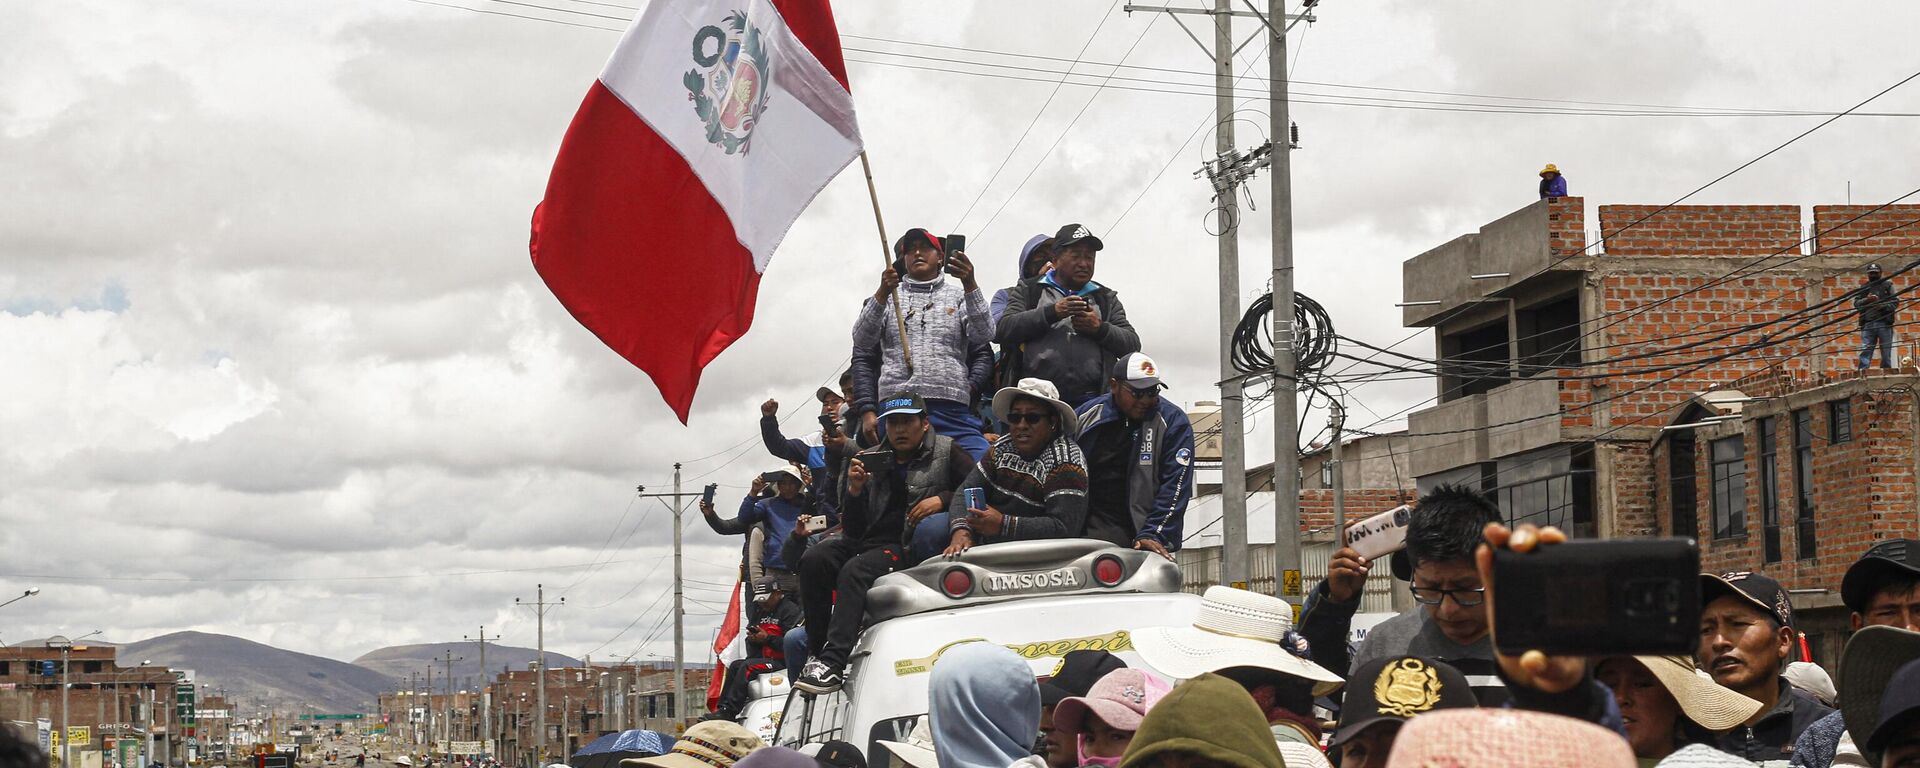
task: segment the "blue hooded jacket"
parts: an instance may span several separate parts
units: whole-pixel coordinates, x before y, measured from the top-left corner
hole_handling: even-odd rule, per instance
[[[1024,266],[1034,250],[1041,244],[1053,236],[1044,233],[1032,236],[1022,248],[1016,266],[1016,284],[1025,279]],[[990,301],[989,314],[993,325],[997,328],[1000,318],[1009,302],[1011,287],[998,289]]]
[[[1136,528],[1135,539],[1149,538],[1159,542],[1170,552],[1179,551],[1183,536],[1184,516],[1192,495],[1194,436],[1190,421],[1183,409],[1162,397],[1156,410],[1142,424],[1129,455],[1135,458],[1128,473],[1127,502]],[[1104,427],[1120,428],[1124,416],[1114,404],[1110,392],[1089,400],[1078,410],[1080,426],[1076,439],[1084,445],[1091,433]]]

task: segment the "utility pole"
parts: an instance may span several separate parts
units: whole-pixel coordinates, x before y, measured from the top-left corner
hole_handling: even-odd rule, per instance
[[[537,643],[536,706],[537,710],[536,721],[537,728],[536,745],[538,760],[545,761],[548,756],[547,750],[546,711],[546,689],[547,667],[544,652],[544,618],[548,610],[565,604],[565,598],[561,597],[554,604],[544,600],[544,584],[537,584],[537,599],[531,606],[535,609],[537,620]],[[522,605],[520,598],[515,598],[516,605]]]
[[[444,704],[447,709],[443,730],[445,740],[451,742],[454,738],[453,732],[454,692],[453,678],[451,674],[451,663],[456,660],[464,660],[464,657],[454,658],[450,648],[445,651],[444,670],[443,678],[445,682],[446,692],[446,698]]]
[[[483,730],[491,730],[491,698],[490,694],[491,682],[488,678],[488,668],[485,661],[485,648],[488,638],[483,624],[479,629],[478,641],[479,645],[478,655],[481,678],[479,682],[478,691],[481,698],[482,709],[481,720]],[[490,740],[492,734],[488,733],[481,738]],[[498,640],[500,636],[496,635],[493,639]]]
[[[670,714],[678,722],[683,722],[686,714],[686,700],[684,686],[684,615],[683,588],[682,537],[681,521],[684,507],[681,497],[681,464],[677,461],[674,466],[673,566],[674,572],[674,687],[673,704]]]
[[[1299,604],[1302,596],[1284,594],[1283,583],[1300,584],[1299,473],[1296,356],[1294,345],[1294,272],[1289,138],[1292,133],[1289,120],[1284,0],[1269,0],[1266,28],[1269,33],[1270,135],[1278,145],[1271,154],[1271,183],[1273,368],[1272,384],[1274,435],[1275,594]],[[1286,578],[1288,570],[1296,572],[1295,578]]]
[[[434,704],[432,700],[433,691],[432,678],[432,664],[431,659],[426,668],[425,683],[426,695],[425,718],[425,753],[430,757],[433,753],[435,739],[434,722]]]
[[[1233,10],[1231,0],[1215,0],[1212,8],[1184,8],[1127,4],[1123,10],[1167,13],[1213,61],[1215,82],[1216,158],[1203,164],[1196,177],[1205,175],[1213,189],[1218,232],[1222,478],[1221,493],[1223,540],[1221,580],[1232,587],[1246,588],[1250,582],[1251,564],[1248,541],[1244,399],[1245,380],[1250,373],[1234,368],[1232,337],[1241,319],[1238,238],[1239,213],[1237,202],[1239,191],[1256,171],[1267,166],[1275,150],[1274,141],[1285,141],[1286,132],[1274,133],[1270,142],[1243,154],[1235,147],[1233,80],[1234,45],[1231,22],[1234,16],[1256,18],[1267,31],[1275,28],[1247,2],[1248,10]],[[1213,46],[1209,49],[1179,18],[1184,15],[1211,16],[1214,26]],[[1274,317],[1292,318],[1290,284],[1286,298],[1274,294]],[[1276,477],[1285,465],[1276,457]],[[1297,504],[1297,482],[1289,503]],[[1292,379],[1284,380],[1290,400]],[[1276,480],[1276,496],[1282,492]],[[1276,381],[1274,391],[1284,388]]]
[[[682,550],[682,520],[685,498],[700,495],[693,493],[683,493],[681,487],[681,464],[675,463],[674,468],[674,491],[667,494],[647,494],[644,485],[637,488],[639,498],[656,498],[671,499],[670,508],[673,514],[674,606],[674,669],[673,692],[669,716],[683,721],[687,711],[685,691],[684,657],[684,616]]]
[[[1333,497],[1332,506],[1334,518],[1334,539],[1332,550],[1338,550],[1346,545],[1345,487],[1342,445],[1345,413],[1343,401],[1336,399],[1330,405],[1330,416],[1329,420],[1332,436],[1332,442],[1330,448],[1330,474]]]
[[[1223,184],[1224,179],[1214,179],[1218,239],[1219,285],[1222,468],[1221,499],[1223,538],[1221,582],[1237,588],[1246,588],[1250,577],[1246,481],[1243,379],[1233,364],[1232,337],[1241,318],[1236,185]],[[1214,56],[1216,151],[1222,157],[1235,153],[1233,74],[1234,54],[1230,0],[1215,0]]]

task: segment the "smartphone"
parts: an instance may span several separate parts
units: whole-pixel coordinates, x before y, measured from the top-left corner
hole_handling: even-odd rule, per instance
[[[1699,550],[1691,538],[1638,538],[1626,540],[1584,540],[1544,546],[1525,554],[1501,548],[1494,553],[1493,571],[1497,588],[1494,612],[1496,644],[1501,653],[1517,654],[1536,649],[1547,653],[1595,656],[1618,655],[1692,655],[1697,648],[1700,609]]]
[[[870,478],[878,478],[888,471],[886,464],[890,460],[890,456],[885,452],[856,453],[854,458],[862,463]]]
[[[1411,513],[1411,507],[1403,505],[1363,520],[1349,527],[1347,546],[1371,562],[1404,548],[1407,528]]]
[[[712,506],[718,487],[718,483],[711,483],[705,486],[702,496],[702,501],[705,505]]]
[[[945,247],[943,251],[943,266],[951,262],[952,254],[966,251],[966,235],[950,234],[943,241]]]
[[[824,434],[831,436],[838,433],[838,422],[833,416],[826,414],[819,414],[818,420]]]
[[[963,509],[969,510],[976,509],[984,509],[986,505],[983,487],[970,487],[961,489],[963,500]]]
[[[824,515],[811,515],[803,530],[806,535],[812,535],[823,531],[828,527],[826,519]]]

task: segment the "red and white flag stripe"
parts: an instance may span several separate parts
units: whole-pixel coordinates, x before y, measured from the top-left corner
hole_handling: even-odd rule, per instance
[[[569,312],[613,349],[649,374],[684,423],[703,367],[750,328],[760,277],[792,223],[825,185],[859,154],[861,144],[834,21],[827,0],[655,0],[629,28],[574,118],[560,149],[543,202],[535,211],[531,248],[536,269]]]

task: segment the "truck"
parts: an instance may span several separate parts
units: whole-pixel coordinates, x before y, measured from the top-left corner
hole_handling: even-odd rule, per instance
[[[860,746],[873,768],[889,768],[900,764],[879,741],[904,741],[927,711],[929,673],[945,651],[962,643],[983,641],[1002,644],[1027,659],[1037,677],[1052,675],[1070,650],[1105,650],[1123,658],[1130,667],[1150,669],[1132,648],[1132,632],[1142,627],[1191,624],[1198,611],[1201,597],[1181,592],[1179,567],[1162,555],[1087,539],[1056,539],[992,544],[972,548],[956,559],[936,557],[914,567],[880,577],[869,592],[865,626],[849,658],[846,682],[839,691],[815,697],[793,689],[787,696],[772,743],[792,747],[838,739]]]

